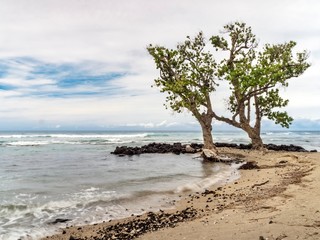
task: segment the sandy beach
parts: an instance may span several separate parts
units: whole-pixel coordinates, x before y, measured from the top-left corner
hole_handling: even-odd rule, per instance
[[[99,224],[83,226],[69,227],[61,230],[59,234],[44,238],[54,240],[61,239],[131,239],[135,238],[147,240],[156,239],[213,239],[217,240],[228,239],[254,239],[261,240],[266,239],[270,240],[293,239],[320,239],[320,161],[320,153],[280,152],[268,151],[264,152],[224,148],[220,148],[220,153],[232,155],[247,161],[253,161],[257,163],[258,168],[246,170],[240,170],[242,178],[220,187],[213,187],[203,192],[191,193],[181,196],[181,200],[176,203],[174,209],[163,212],[146,214]]]

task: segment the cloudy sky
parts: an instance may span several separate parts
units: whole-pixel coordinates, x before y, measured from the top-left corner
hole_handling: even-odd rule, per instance
[[[307,49],[310,53],[309,61],[312,65],[303,76],[292,80],[289,88],[282,93],[291,100],[287,112],[296,119],[293,129],[320,129],[320,41],[320,1],[314,0],[271,0],[267,1],[251,0],[197,0],[166,0],[160,1],[140,0],[0,0],[0,130],[45,130],[64,129],[72,130],[81,129],[93,130],[106,129],[192,129],[196,124],[190,113],[175,114],[163,108],[164,96],[151,86],[158,73],[151,58],[146,51],[146,46],[151,43],[174,47],[177,42],[184,40],[187,35],[193,35],[202,30],[207,38],[218,33],[224,25],[233,21],[243,21],[250,25],[262,44],[267,43],[281,43],[291,40],[298,41],[298,50]],[[223,114],[225,106],[223,100],[224,92],[220,90],[221,99],[215,101],[216,110]],[[215,128],[224,127],[215,122]],[[271,127],[270,123],[266,122],[266,128]]]

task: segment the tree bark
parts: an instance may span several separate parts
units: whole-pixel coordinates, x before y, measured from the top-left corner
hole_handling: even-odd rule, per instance
[[[210,122],[210,123],[199,122],[202,128],[202,131],[204,144],[203,149],[202,156],[204,159],[205,160],[212,161],[216,161],[219,159],[218,152],[214,144],[212,134],[212,125],[211,127],[212,118]]]
[[[244,101],[239,101],[239,108],[240,128],[244,130],[248,135],[251,140],[252,145],[252,149],[259,150],[263,150],[264,148],[262,139],[260,135],[261,123],[260,109],[259,106],[258,99],[255,95],[254,99],[255,111],[256,118],[255,119],[255,124],[253,128],[250,124],[250,116],[251,112],[250,105],[250,97],[248,100],[247,112],[247,116],[245,115],[245,111],[246,107],[245,106]]]
[[[259,150],[263,150],[264,148],[263,142],[261,136],[260,137],[260,132],[256,132],[253,128],[249,127],[249,129],[247,128],[244,129],[247,133],[249,137],[251,140],[252,145],[252,149]]]
[[[217,153],[217,150],[214,144],[212,134],[212,128],[211,124],[200,123],[202,130],[204,145],[203,149],[209,149]]]
[[[241,129],[246,132],[250,139],[251,139],[252,147],[253,149],[262,150],[264,149],[263,143],[262,139],[260,135],[260,122],[256,124],[254,128],[250,126],[250,124],[247,120],[246,118],[242,118],[242,122],[237,122],[236,120],[223,117],[219,116],[214,113],[214,118],[218,120],[229,124],[237,128]]]
[[[207,106],[207,112],[205,113],[200,114],[196,107],[192,107],[190,110],[199,122],[202,129],[203,139],[204,145],[203,149],[208,149],[212,151],[215,155],[218,155],[218,152],[214,144],[212,134],[212,120],[214,116],[214,114],[212,110],[211,101],[209,95],[206,96]]]

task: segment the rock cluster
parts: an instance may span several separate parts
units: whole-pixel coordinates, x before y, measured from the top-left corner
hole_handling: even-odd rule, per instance
[[[199,152],[202,150],[203,144],[199,144],[195,143],[190,144],[172,143],[174,144],[160,143],[150,143],[150,144],[139,147],[137,147],[117,146],[115,150],[111,153],[113,154],[120,155],[134,155],[146,153],[173,153],[178,155],[182,153],[194,153]]]
[[[158,230],[162,228],[171,227],[171,228],[175,227],[177,223],[193,219],[197,216],[197,211],[193,208],[189,207],[185,209],[172,214],[161,211],[159,213],[155,213],[151,212],[147,213],[146,217],[139,219],[138,217],[133,220],[126,222],[108,226],[98,231],[98,236],[89,239],[96,240],[110,240],[114,239],[123,240],[128,240],[136,238],[141,235],[147,232],[154,231]],[[84,239],[71,236],[69,240],[84,240]]]
[[[264,144],[264,147],[269,150],[278,151],[298,152],[308,152],[307,150],[300,146],[294,145],[293,144],[287,145]],[[215,143],[216,147],[225,147],[241,149],[251,149],[253,145],[249,144],[238,144],[240,145],[233,143],[221,143],[217,142],[219,143]]]
[[[292,145],[294,144],[286,145],[278,145],[272,144],[268,144],[264,146],[269,150],[280,151],[299,152],[308,152],[307,150],[300,146]]]
[[[194,153],[202,151],[203,144],[194,143],[188,144],[175,143],[171,144],[165,143],[150,143],[150,144],[139,147],[117,146],[115,150],[111,153],[119,156],[130,155],[137,155],[145,153],[173,153],[178,155],[182,153]],[[264,144],[265,148],[269,150],[279,151],[300,152],[309,152],[301,146],[291,145],[286,145]],[[249,144],[222,143],[215,143],[216,147],[225,147],[241,149],[251,149],[253,145]],[[310,151],[315,152],[316,150]]]

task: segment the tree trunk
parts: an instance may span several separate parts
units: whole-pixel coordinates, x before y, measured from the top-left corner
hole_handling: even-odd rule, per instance
[[[204,145],[203,149],[209,149],[217,153],[217,151],[213,141],[212,132],[211,134],[212,128],[211,124],[208,125],[208,124],[201,123],[203,137]]]
[[[263,150],[264,148],[263,142],[261,136],[260,137],[260,132],[256,132],[255,130],[250,127],[251,128],[247,130],[247,128],[244,129],[247,133],[249,137],[251,140],[252,145],[252,149],[259,150]]]
[[[202,157],[207,161],[216,161],[219,159],[218,152],[213,142],[212,133],[211,134],[212,129],[211,122],[210,124],[200,123],[201,124],[203,137],[204,145],[202,153]]]
[[[202,154],[204,160],[215,160],[219,159],[218,156],[218,152],[214,144],[212,134],[212,120],[214,116],[213,112],[211,108],[211,104],[209,94],[207,97],[206,95],[207,102],[209,107],[208,108],[207,113],[202,113],[201,115],[196,107],[194,107],[190,109],[193,114],[199,122],[202,129],[203,139],[204,144]]]

